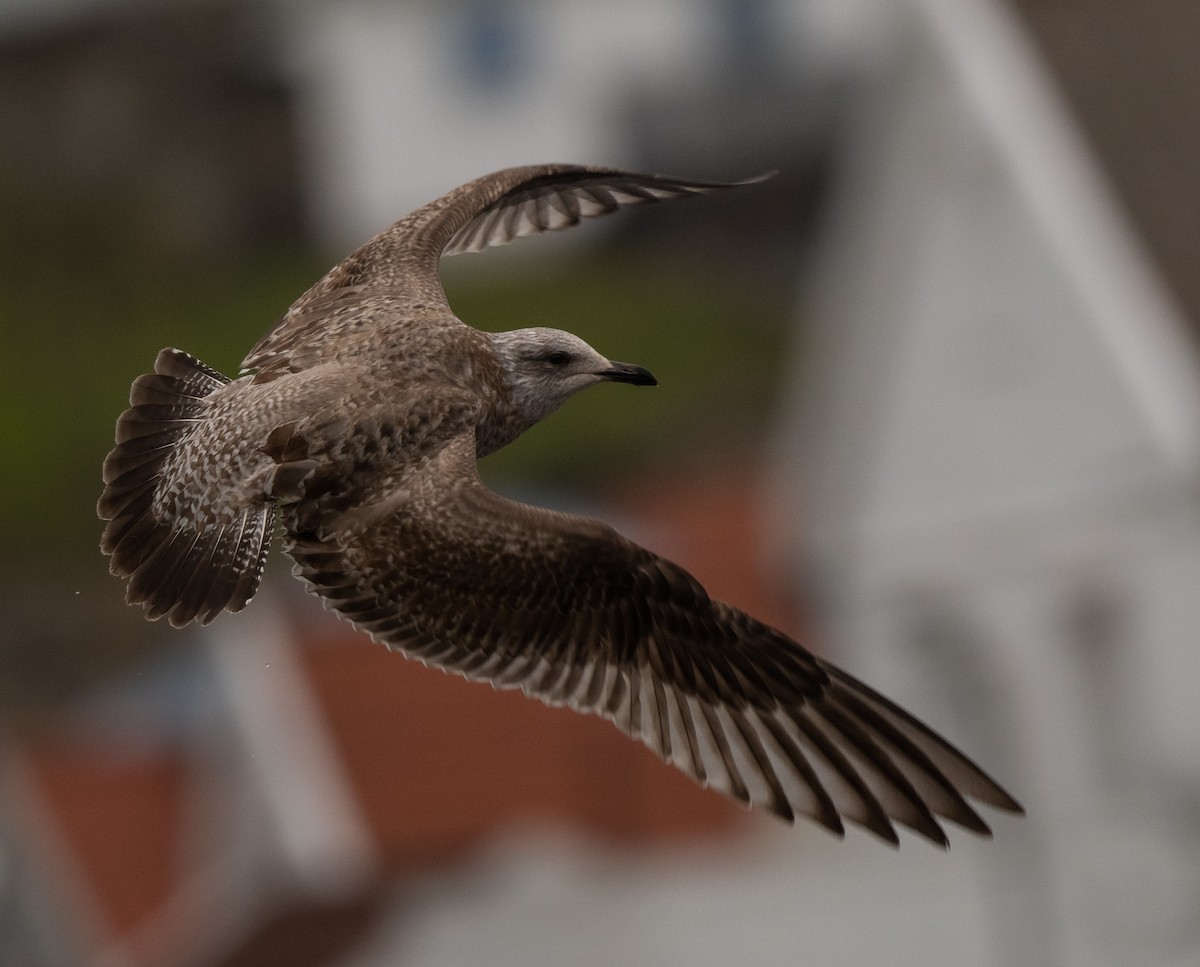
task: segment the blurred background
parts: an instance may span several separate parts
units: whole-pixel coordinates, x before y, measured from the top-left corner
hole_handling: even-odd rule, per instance
[[[1200,962],[1200,388],[1193,350],[1200,313],[1200,6],[1186,0],[525,0],[0,0],[0,958],[5,964],[203,967],[650,963],[1086,967]],[[186,633],[143,621],[98,553],[100,468],[131,381],[171,344],[232,375],[246,350],[331,263],[412,208],[490,169],[545,160],[605,163],[705,180],[781,170],[767,185],[630,213],[445,265],[451,304],[481,329],[556,324],[659,376],[657,391],[599,388],[483,465],[486,479],[512,496],[598,515],[692,570],[713,592],[801,638],[906,705],[980,759],[1030,810],[1022,821],[996,815],[993,843],[955,834],[948,854],[907,836],[898,853],[853,829],[842,843],[804,822],[790,829],[696,788],[607,725],[429,671],[385,652],[322,613],[276,556],[251,608]]]

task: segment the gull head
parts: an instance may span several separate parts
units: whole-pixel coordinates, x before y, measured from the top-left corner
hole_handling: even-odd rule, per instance
[[[580,338],[568,332],[546,328],[530,328],[490,335],[491,342],[505,372],[513,402],[523,423],[528,427],[554,412],[576,393],[599,382],[622,382],[637,385],[657,385],[657,380],[649,371],[639,366],[613,361],[599,353]]]

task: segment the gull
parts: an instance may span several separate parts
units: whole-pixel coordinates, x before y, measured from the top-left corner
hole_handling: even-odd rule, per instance
[[[839,836],[848,820],[897,845],[899,824],[942,846],[949,844],[941,819],[988,837],[991,830],[969,800],[1020,813],[1018,802],[964,754],[892,701],[774,628],[711,596],[689,572],[595,520],[519,503],[492,492],[480,481],[476,460],[510,443],[581,390],[601,383],[656,384],[647,368],[611,360],[571,333],[544,327],[488,334],[455,317],[440,283],[439,259],[574,225],[625,206],[701,195],[761,180],[727,183],[680,180],[592,166],[541,165],[506,169],[467,183],[400,220],[330,269],[246,355],[240,377],[231,380],[180,349],[163,349],[151,373],[136,378],[105,464],[98,514],[106,523],[101,545],[113,573],[127,579],[127,601],[178,627],[244,608],[258,588],[278,517],[295,575],[336,614],[390,649],[434,667],[606,719],[706,787],[789,820],[802,813]]]

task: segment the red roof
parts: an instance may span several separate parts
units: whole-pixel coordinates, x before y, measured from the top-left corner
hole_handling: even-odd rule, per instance
[[[545,821],[577,824],[593,832],[636,839],[693,837],[725,832],[738,820],[740,810],[720,797],[706,793],[604,721],[562,709],[550,709],[515,692],[501,692],[408,662],[351,632],[305,646],[304,661],[361,808],[389,868],[399,870],[443,861],[467,850],[489,834],[517,822]]]
[[[150,753],[125,754],[121,748],[109,748],[60,736],[35,739],[25,749],[41,800],[82,875],[86,892],[95,902],[110,939],[130,932],[163,907],[180,881],[182,835],[187,785],[187,768],[182,755],[167,749]]]

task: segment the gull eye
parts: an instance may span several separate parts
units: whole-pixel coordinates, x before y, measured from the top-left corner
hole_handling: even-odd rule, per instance
[[[558,366],[567,365],[571,360],[570,353],[560,350],[550,352],[544,357],[547,362],[553,365]]]

